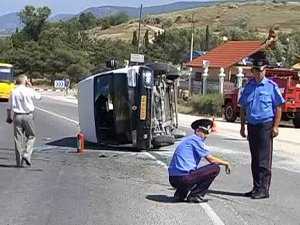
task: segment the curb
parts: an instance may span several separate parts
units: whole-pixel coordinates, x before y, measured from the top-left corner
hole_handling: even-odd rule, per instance
[[[34,88],[35,91],[42,92],[63,92],[66,90],[62,89],[49,89],[45,88],[47,89],[39,88]]]

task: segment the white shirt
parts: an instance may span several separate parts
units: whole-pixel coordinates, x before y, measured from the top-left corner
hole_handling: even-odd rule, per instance
[[[41,95],[33,90],[32,88],[27,87],[24,85],[18,85],[13,91],[9,99],[8,108],[14,112],[15,113],[29,113],[34,111],[34,107],[33,100],[37,100],[41,99]]]

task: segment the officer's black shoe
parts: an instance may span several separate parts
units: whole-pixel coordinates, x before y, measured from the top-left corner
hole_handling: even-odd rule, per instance
[[[203,203],[208,202],[208,200],[203,198],[202,196],[198,195],[190,195],[187,197],[187,201],[191,203]]]
[[[260,192],[256,192],[252,194],[251,198],[254,199],[262,199],[269,198],[269,194],[265,192],[261,191]]]
[[[244,196],[247,197],[252,197],[252,195],[256,192],[258,191],[255,189],[253,189],[249,192],[244,193]]]

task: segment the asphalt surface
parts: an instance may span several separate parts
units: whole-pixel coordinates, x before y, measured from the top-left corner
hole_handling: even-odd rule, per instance
[[[208,143],[219,157],[230,160],[233,166],[232,174],[228,176],[222,171],[212,186],[207,198],[209,199],[208,205],[181,203],[172,202],[173,189],[169,186],[166,168],[155,159],[167,164],[176,146],[171,146],[163,149],[151,151],[150,154],[116,150],[112,151],[95,149],[89,150],[84,154],[80,155],[75,153],[75,136],[79,129],[73,121],[78,121],[77,105],[45,97],[38,103],[35,118],[36,127],[38,132],[32,167],[19,169],[14,167],[15,163],[12,130],[11,126],[5,124],[5,103],[0,103],[0,224],[19,225],[76,225],[86,224],[90,225],[105,224],[115,225],[122,224],[249,224],[287,224],[300,225],[300,174],[300,165],[298,159],[284,152],[279,148],[274,150],[273,167],[273,173],[270,199],[262,200],[253,200],[243,197],[243,193],[250,190],[251,186],[250,158],[247,141],[236,135],[232,135],[232,131],[222,130],[208,137]],[[295,151],[300,149],[297,145],[288,144],[295,147]],[[188,133],[192,132],[187,128],[182,127]]]

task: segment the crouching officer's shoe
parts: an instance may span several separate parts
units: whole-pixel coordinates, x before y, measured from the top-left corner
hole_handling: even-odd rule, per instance
[[[268,193],[264,191],[257,191],[259,192],[254,192],[251,197],[253,199],[262,199],[269,198],[269,193]]]
[[[187,201],[191,203],[202,203],[207,202],[209,201],[200,195],[190,195],[187,197]]]
[[[177,189],[174,194],[174,201],[177,202],[184,202],[188,193],[187,191],[180,191]]]

